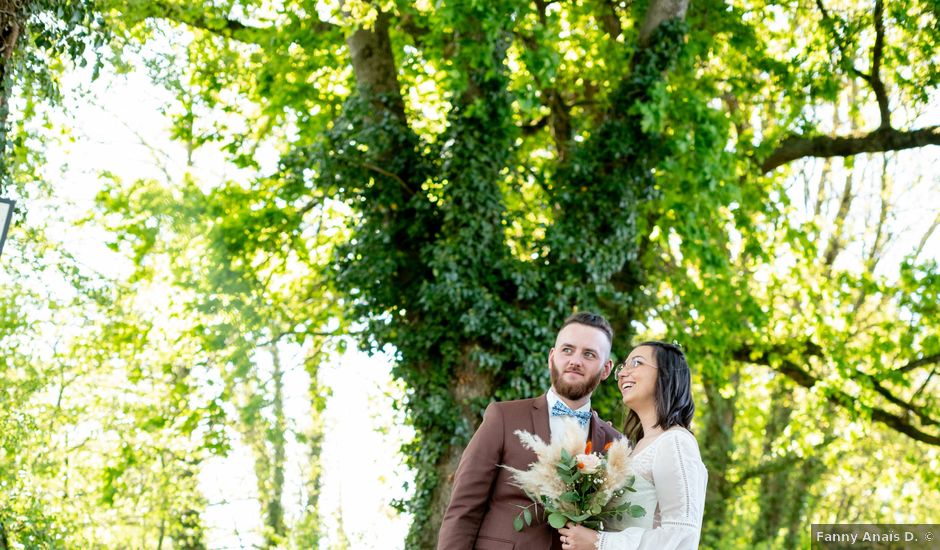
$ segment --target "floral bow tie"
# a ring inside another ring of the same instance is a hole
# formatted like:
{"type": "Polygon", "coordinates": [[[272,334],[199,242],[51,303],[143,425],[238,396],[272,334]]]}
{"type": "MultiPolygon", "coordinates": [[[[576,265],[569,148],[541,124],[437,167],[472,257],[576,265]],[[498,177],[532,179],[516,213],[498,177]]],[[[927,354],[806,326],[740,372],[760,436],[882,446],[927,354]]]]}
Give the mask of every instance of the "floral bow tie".
{"type": "Polygon", "coordinates": [[[588,423],[592,415],[590,411],[574,411],[564,403],[561,401],[557,401],[551,410],[551,416],[571,416],[577,418],[582,427],[587,426],[588,423]]]}

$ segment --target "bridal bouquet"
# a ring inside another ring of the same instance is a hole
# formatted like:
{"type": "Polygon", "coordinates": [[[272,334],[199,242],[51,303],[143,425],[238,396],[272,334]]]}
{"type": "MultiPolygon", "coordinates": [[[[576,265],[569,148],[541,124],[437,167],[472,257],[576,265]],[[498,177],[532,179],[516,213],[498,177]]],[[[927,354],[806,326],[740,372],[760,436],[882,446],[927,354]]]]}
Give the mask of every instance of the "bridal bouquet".
{"type": "Polygon", "coordinates": [[[512,473],[513,483],[524,491],[534,503],[523,508],[513,522],[517,532],[532,523],[531,507],[543,506],[549,524],[557,530],[570,521],[601,531],[606,524],[622,520],[625,515],[637,518],[646,515],[643,507],[631,504],[627,497],[629,492],[633,492],[634,476],[629,473],[631,445],[626,438],[606,444],[605,454],[593,452],[590,440],[584,448],[583,433],[575,419],[565,419],[565,430],[547,445],[539,437],[519,429],[515,432],[524,446],[537,454],[537,460],[527,471],[503,466],[512,473]]]}

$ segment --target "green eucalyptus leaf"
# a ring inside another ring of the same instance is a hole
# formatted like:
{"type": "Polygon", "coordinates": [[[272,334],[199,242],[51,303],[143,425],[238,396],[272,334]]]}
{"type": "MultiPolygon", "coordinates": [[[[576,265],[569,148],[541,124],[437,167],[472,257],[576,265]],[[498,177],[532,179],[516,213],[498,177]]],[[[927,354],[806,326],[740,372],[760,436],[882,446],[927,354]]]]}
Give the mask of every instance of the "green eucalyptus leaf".
{"type": "Polygon", "coordinates": [[[554,512],[548,515],[548,522],[554,529],[559,529],[565,526],[568,520],[566,516],[558,512],[554,512]]]}

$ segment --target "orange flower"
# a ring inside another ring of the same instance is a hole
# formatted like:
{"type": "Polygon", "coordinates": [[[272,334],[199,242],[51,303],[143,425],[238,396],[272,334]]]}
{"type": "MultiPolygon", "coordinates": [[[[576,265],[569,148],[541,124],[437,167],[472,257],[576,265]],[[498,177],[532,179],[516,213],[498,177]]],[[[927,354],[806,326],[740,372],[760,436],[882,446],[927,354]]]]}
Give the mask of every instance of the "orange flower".
{"type": "Polygon", "coordinates": [[[585,448],[584,454],[591,454],[592,450],[592,442],[590,441],[588,441],[585,448]]]}
{"type": "Polygon", "coordinates": [[[606,443],[603,449],[605,452],[609,450],[613,443],[613,441],[610,441],[606,443]]]}
{"type": "Polygon", "coordinates": [[[584,469],[585,467],[586,466],[582,463],[580,461],[577,465],[578,468],[580,469],[584,469]]]}

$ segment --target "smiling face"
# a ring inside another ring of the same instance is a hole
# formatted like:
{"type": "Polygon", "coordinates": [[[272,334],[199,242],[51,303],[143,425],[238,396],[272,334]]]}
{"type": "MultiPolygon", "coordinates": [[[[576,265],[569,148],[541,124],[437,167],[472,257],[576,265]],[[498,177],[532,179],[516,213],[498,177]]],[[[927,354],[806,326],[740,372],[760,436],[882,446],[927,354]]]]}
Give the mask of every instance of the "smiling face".
{"type": "Polygon", "coordinates": [[[617,383],[623,397],[623,403],[631,409],[635,411],[646,408],[656,406],[656,388],[658,376],[658,367],[654,348],[650,346],[638,346],[628,356],[623,367],[617,371],[617,383]]]}
{"type": "Polygon", "coordinates": [[[550,350],[549,359],[552,387],[559,396],[572,401],[578,401],[590,395],[601,381],[610,374],[611,364],[609,359],[610,343],[604,333],[596,328],[576,323],[572,323],[564,327],[557,336],[555,346],[550,350]]]}

